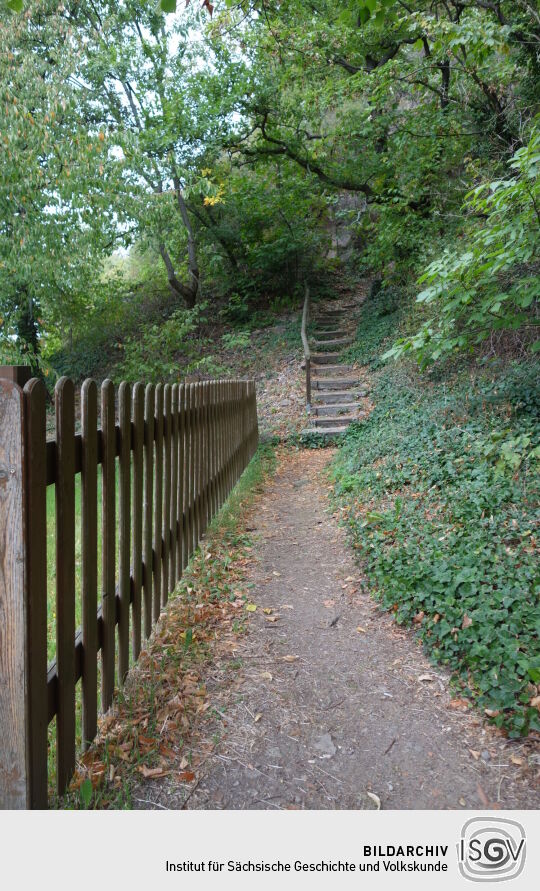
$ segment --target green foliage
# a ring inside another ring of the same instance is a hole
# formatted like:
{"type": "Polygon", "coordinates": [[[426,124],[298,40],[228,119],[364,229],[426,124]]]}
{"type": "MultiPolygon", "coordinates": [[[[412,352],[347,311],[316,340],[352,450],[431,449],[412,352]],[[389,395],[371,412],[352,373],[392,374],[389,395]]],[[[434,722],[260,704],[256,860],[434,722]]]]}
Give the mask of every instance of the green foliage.
{"type": "Polygon", "coordinates": [[[206,309],[206,304],[200,304],[192,310],[179,309],[175,311],[163,322],[153,324],[137,336],[126,339],[122,346],[124,357],[116,369],[116,377],[130,381],[141,380],[154,383],[178,380],[181,372],[190,371],[200,368],[204,370],[205,366],[198,358],[201,346],[196,336],[200,322],[206,309]]]}
{"type": "MultiPolygon", "coordinates": [[[[77,370],[116,351],[88,326],[102,317],[97,291],[103,259],[119,247],[145,251],[161,269],[177,308],[191,308],[204,293],[222,305],[231,297],[224,319],[247,329],[298,295],[303,276],[319,279],[341,257],[327,258],[335,222],[343,223],[353,239],[346,249],[354,269],[379,275],[386,285],[403,287],[428,266],[420,308],[437,311],[415,338],[404,339],[397,350],[415,349],[423,362],[476,343],[501,328],[527,328],[533,316],[537,292],[538,137],[531,118],[538,103],[540,27],[533,3],[501,3],[374,0],[320,0],[313,6],[297,0],[239,0],[218,4],[191,4],[173,16],[174,0],[86,0],[60,7],[55,0],[26,0],[23,15],[12,14],[19,1],[0,4],[0,97],[4,111],[0,165],[0,351],[34,364],[75,348],[77,370]]],[[[117,302],[136,303],[135,287],[118,289],[117,302]]],[[[134,336],[112,324],[117,343],[134,336]]]]}
{"type": "Polygon", "coordinates": [[[137,337],[153,325],[164,323],[176,306],[167,287],[165,276],[151,256],[139,254],[133,250],[127,255],[113,255],[102,268],[99,276],[85,287],[80,296],[80,308],[71,315],[68,305],[55,319],[55,326],[47,336],[42,346],[42,352],[47,371],[52,372],[50,379],[64,374],[78,380],[91,376],[99,379],[113,374],[112,368],[122,359],[122,345],[124,340],[137,337]]]}
{"type": "Polygon", "coordinates": [[[538,469],[540,426],[531,395],[535,390],[538,401],[538,366],[516,364],[490,377],[422,385],[402,367],[386,367],[379,375],[373,395],[375,409],[365,423],[352,426],[335,465],[335,496],[344,508],[354,544],[372,589],[400,623],[413,624],[431,656],[454,670],[456,683],[484,709],[496,711],[495,722],[516,736],[540,729],[539,711],[530,705],[539,676],[538,637],[540,614],[535,532],[538,521],[538,469]]]}
{"type": "Polygon", "coordinates": [[[250,345],[250,333],[247,331],[239,331],[237,332],[232,332],[222,335],[222,344],[227,349],[244,349],[250,345]]]}
{"type": "Polygon", "coordinates": [[[476,218],[462,237],[467,246],[465,251],[446,251],[431,264],[419,281],[430,285],[418,295],[417,301],[437,310],[437,315],[427,320],[416,335],[398,341],[387,356],[398,356],[410,350],[414,351],[423,365],[461,349],[466,349],[488,338],[493,331],[504,329],[522,329],[537,322],[532,310],[540,295],[540,131],[538,124],[533,130],[530,141],[515,153],[508,166],[514,172],[511,178],[480,185],[466,197],[465,211],[476,218]]]}
{"type": "Polygon", "coordinates": [[[356,362],[374,369],[380,366],[382,345],[395,331],[404,310],[403,299],[395,287],[387,286],[369,296],[363,304],[360,312],[356,340],[342,355],[344,362],[351,363],[356,362]]]}

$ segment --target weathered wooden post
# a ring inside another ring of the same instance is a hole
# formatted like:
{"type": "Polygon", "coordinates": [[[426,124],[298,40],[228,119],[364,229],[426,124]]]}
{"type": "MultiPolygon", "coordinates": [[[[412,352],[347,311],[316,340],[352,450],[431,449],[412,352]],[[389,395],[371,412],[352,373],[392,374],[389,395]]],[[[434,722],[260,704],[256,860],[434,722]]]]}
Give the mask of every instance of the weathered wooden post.
{"type": "Polygon", "coordinates": [[[42,383],[34,380],[23,393],[22,387],[29,381],[31,372],[27,366],[5,366],[0,369],[0,614],[2,618],[0,625],[0,808],[7,809],[43,808],[47,806],[46,694],[46,653],[44,649],[46,613],[45,570],[41,564],[45,557],[45,393],[42,383]],[[28,497],[39,490],[41,504],[31,504],[33,513],[28,510],[28,497]],[[35,456],[29,453],[32,443],[41,447],[35,456]],[[29,590],[37,595],[29,605],[29,590]],[[28,646],[35,637],[35,648],[28,646]],[[25,401],[29,410],[25,414],[25,401]]]}
{"type": "Polygon", "coordinates": [[[0,614],[2,618],[0,625],[0,803],[3,809],[23,809],[29,807],[29,784],[27,754],[27,684],[25,658],[26,640],[26,624],[25,595],[26,579],[24,553],[24,458],[23,435],[23,396],[20,387],[5,374],[0,379],[0,614]]]}

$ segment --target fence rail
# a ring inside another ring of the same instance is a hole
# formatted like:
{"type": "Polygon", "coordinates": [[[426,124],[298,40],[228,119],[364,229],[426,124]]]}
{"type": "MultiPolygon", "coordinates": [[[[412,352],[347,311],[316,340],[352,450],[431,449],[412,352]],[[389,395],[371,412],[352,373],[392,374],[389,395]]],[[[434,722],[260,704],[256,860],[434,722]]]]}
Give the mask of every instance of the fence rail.
{"type": "Polygon", "coordinates": [[[99,698],[98,679],[101,674],[101,711],[110,708],[116,683],[123,685],[130,664],[140,653],[143,635],[147,638],[207,527],[255,452],[258,440],[255,386],[251,381],[214,381],[180,385],[121,384],[116,395],[112,382],[104,381],[99,395],[95,381],[85,380],[80,395],[81,433],[75,433],[75,387],[67,377],[58,381],[55,390],[56,438],[46,442],[46,390],[37,378],[18,386],[17,374],[4,370],[0,375],[0,668],[0,805],[5,808],[47,807],[48,790],[48,726],[56,717],[56,783],[60,795],[67,789],[76,764],[76,684],[81,681],[83,748],[96,736],[99,698]],[[55,489],[56,659],[47,665],[47,486],[55,489]],[[76,476],[80,473],[80,583],[81,627],[76,630],[76,476]],[[101,468],[101,511],[97,509],[101,468]],[[101,554],[101,578],[98,585],[99,550],[101,554]]]}

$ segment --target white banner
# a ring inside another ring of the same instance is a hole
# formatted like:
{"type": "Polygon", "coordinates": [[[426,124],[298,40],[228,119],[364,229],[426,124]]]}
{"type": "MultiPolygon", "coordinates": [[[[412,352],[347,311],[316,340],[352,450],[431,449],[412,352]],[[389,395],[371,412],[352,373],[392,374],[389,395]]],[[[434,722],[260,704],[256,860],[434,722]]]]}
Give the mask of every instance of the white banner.
{"type": "Polygon", "coordinates": [[[0,815],[2,856],[0,874],[2,888],[32,887],[38,889],[147,889],[183,888],[220,891],[224,888],[249,889],[344,888],[484,888],[535,889],[540,888],[540,812],[369,811],[281,812],[173,812],[169,811],[117,812],[5,812],[0,815]]]}

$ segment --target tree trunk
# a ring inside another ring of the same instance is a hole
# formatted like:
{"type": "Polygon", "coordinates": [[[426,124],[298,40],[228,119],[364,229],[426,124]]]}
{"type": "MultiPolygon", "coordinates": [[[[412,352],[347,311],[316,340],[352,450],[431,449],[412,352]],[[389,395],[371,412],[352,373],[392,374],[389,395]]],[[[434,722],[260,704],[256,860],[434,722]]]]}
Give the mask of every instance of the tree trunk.
{"type": "Polygon", "coordinates": [[[188,269],[190,274],[189,297],[186,297],[186,302],[189,308],[193,308],[196,302],[199,285],[199,271],[197,259],[196,243],[187,207],[182,193],[180,181],[175,173],[173,180],[178,207],[187,235],[188,269]]]}

